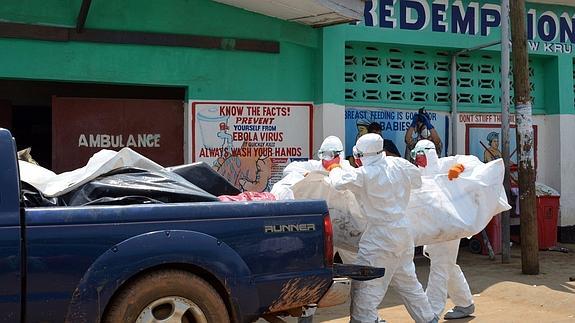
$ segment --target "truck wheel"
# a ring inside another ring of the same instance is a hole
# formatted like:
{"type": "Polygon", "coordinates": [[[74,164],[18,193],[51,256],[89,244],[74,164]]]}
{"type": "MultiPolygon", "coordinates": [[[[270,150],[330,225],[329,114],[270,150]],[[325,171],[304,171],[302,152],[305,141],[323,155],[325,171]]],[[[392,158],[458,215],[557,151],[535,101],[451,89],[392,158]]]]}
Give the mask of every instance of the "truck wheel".
{"type": "Polygon", "coordinates": [[[469,248],[472,254],[480,254],[482,251],[482,244],[480,240],[475,238],[471,238],[469,242],[469,248]]]}
{"type": "Polygon", "coordinates": [[[120,291],[111,301],[103,322],[110,323],[124,322],[129,323],[133,322],[142,323],[163,322],[204,323],[219,322],[226,323],[230,321],[226,307],[220,296],[214,288],[204,280],[188,272],[179,270],[163,270],[147,274],[131,283],[120,291]]]}

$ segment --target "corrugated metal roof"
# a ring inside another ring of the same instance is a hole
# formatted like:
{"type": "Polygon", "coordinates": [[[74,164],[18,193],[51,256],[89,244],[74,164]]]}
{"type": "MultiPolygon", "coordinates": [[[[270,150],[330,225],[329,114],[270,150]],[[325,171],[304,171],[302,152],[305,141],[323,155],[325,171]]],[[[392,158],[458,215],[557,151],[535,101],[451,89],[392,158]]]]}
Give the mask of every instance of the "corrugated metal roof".
{"type": "Polygon", "coordinates": [[[365,0],[214,0],[214,1],[241,8],[250,11],[281,19],[300,23],[313,26],[323,26],[359,20],[362,18],[365,4],[365,0]]]}

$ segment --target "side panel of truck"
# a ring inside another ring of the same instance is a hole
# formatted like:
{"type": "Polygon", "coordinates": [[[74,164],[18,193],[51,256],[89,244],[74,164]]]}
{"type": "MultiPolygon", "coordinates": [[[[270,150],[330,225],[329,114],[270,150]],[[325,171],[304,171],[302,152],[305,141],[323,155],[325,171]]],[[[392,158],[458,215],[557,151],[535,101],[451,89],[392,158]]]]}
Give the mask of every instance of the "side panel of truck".
{"type": "Polygon", "coordinates": [[[304,292],[300,299],[305,300],[307,296],[320,298],[331,282],[331,269],[324,266],[322,218],[325,206],[318,202],[294,202],[290,203],[202,203],[143,206],[26,209],[28,258],[28,306],[27,317],[30,322],[45,319],[52,321],[64,321],[66,317],[82,317],[91,322],[101,315],[108,301],[116,290],[130,275],[154,266],[178,263],[196,265],[210,271],[230,292],[232,300],[243,312],[238,314],[244,317],[272,311],[288,304],[282,295],[297,290],[304,292]],[[270,232],[269,226],[280,225],[302,225],[310,230],[298,232],[270,232]],[[92,291],[95,295],[82,300],[90,304],[70,304],[72,298],[85,290],[92,291]],[[104,280],[85,285],[86,274],[93,271],[104,273],[104,280]],[[93,266],[96,261],[107,254],[112,254],[110,266],[93,266]],[[132,237],[139,237],[139,249],[122,247],[132,237]],[[212,238],[211,249],[205,249],[200,234],[212,238]],[[155,259],[157,264],[138,262],[138,259],[155,259]],[[238,259],[235,263],[224,264],[234,257],[238,259]]]}
{"type": "Polygon", "coordinates": [[[0,155],[0,291],[0,321],[7,322],[19,322],[21,309],[20,306],[22,300],[20,295],[21,283],[21,257],[20,244],[21,238],[20,234],[19,191],[17,175],[18,170],[14,155],[5,153],[11,146],[14,151],[15,146],[8,130],[0,129],[0,149],[2,149],[0,155]]]}

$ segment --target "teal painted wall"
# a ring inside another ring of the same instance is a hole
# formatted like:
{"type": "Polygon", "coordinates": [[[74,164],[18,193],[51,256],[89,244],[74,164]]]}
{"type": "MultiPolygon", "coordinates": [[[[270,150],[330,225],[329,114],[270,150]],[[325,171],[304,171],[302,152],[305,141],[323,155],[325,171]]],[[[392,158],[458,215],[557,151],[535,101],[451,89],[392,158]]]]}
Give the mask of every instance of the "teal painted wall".
{"type": "MultiPolygon", "coordinates": [[[[0,39],[0,77],[4,78],[155,85],[166,86],[175,85],[187,87],[189,99],[208,100],[263,100],[286,101],[313,101],[317,96],[316,91],[319,30],[246,11],[241,9],[205,0],[183,0],[143,1],[133,0],[101,1],[95,0],[92,4],[86,24],[87,28],[174,33],[250,39],[273,40],[280,42],[280,54],[153,46],[104,44],[73,42],[64,43],[16,39],[0,39]]],[[[16,22],[73,27],[82,0],[3,0],[0,9],[0,20],[16,22]]]]}
{"type": "Polygon", "coordinates": [[[317,83],[317,96],[316,101],[322,103],[331,103],[342,104],[344,101],[344,80],[343,76],[345,71],[343,62],[345,58],[345,48],[342,40],[345,37],[341,29],[334,29],[326,33],[324,28],[321,34],[321,49],[319,53],[322,55],[318,61],[317,72],[321,81],[317,83]]]}
{"type": "MultiPolygon", "coordinates": [[[[364,100],[346,100],[344,93],[348,87],[345,82],[347,70],[342,59],[334,60],[330,53],[339,53],[346,45],[361,44],[372,44],[379,48],[388,47],[421,48],[428,51],[440,50],[453,52],[486,44],[500,39],[500,31],[498,27],[492,28],[487,36],[456,33],[448,32],[436,32],[431,30],[431,22],[421,30],[406,30],[396,27],[392,29],[375,26],[366,26],[362,24],[356,25],[341,25],[323,29],[322,39],[332,39],[328,42],[323,40],[324,66],[328,60],[332,66],[331,74],[326,78],[327,72],[323,73],[322,97],[330,102],[342,105],[395,107],[386,103],[384,98],[381,102],[364,100]]],[[[560,42],[559,34],[554,41],[544,42],[536,32],[532,43],[539,43],[538,49],[530,51],[531,59],[535,61],[535,93],[539,95],[535,99],[534,114],[543,114],[574,113],[573,62],[575,55],[575,39],[560,42]],[[566,53],[545,50],[545,43],[562,43],[563,49],[571,49],[566,53]]],[[[534,4],[528,3],[526,8],[534,12],[537,19],[546,11],[554,12],[558,16],[562,15],[572,17],[575,13],[575,8],[571,7],[534,4]]],[[[498,104],[477,105],[469,104],[461,104],[460,111],[466,112],[500,112],[498,104]]],[[[501,1],[491,0],[470,1],[464,0],[463,4],[465,8],[472,2],[478,4],[478,8],[498,6],[501,1]]],[[[432,102],[427,105],[438,111],[450,111],[450,101],[444,104],[432,102]]],[[[403,0],[394,1],[394,17],[399,25],[400,4],[403,0]]],[[[491,55],[499,56],[500,46],[496,45],[482,50],[491,55]]],[[[422,104],[396,103],[397,108],[416,109],[422,104]]],[[[447,21],[450,21],[452,6],[455,0],[448,0],[447,21]]],[[[376,17],[379,11],[375,9],[376,17]]],[[[433,2],[428,0],[428,5],[433,2]]]]}
{"type": "Polygon", "coordinates": [[[574,79],[574,60],[572,56],[558,56],[556,59],[556,70],[552,70],[554,76],[556,71],[556,76],[549,80],[549,86],[552,87],[551,93],[554,93],[553,98],[558,101],[555,106],[559,109],[547,111],[550,114],[574,114],[575,100],[574,96],[575,92],[574,79]]]}

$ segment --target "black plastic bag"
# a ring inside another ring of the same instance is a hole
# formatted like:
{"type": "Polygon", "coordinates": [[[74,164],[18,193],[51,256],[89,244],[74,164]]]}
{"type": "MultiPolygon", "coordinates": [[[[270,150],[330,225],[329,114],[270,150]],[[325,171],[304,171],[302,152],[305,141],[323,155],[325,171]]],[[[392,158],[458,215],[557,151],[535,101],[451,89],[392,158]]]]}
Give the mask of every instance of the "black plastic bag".
{"type": "Polygon", "coordinates": [[[205,162],[198,162],[195,163],[171,167],[166,170],[170,171],[179,175],[191,183],[206,191],[216,196],[225,195],[236,195],[242,192],[232,184],[229,181],[214,170],[205,162]]]}
{"type": "Polygon", "coordinates": [[[22,198],[21,200],[24,207],[46,207],[57,206],[62,205],[58,198],[54,197],[48,198],[50,197],[45,197],[42,193],[31,185],[25,182],[21,181],[21,194],[22,198]]]}
{"type": "Polygon", "coordinates": [[[83,204],[83,206],[96,205],[118,205],[151,204],[163,204],[163,202],[148,197],[142,196],[125,196],[123,197],[105,197],[99,198],[90,202],[83,204]]]}
{"type": "Polygon", "coordinates": [[[175,173],[164,171],[149,171],[131,167],[123,167],[105,174],[60,197],[67,206],[96,205],[115,205],[157,203],[198,202],[211,201],[218,201],[217,197],[194,185],[175,173]]]}

